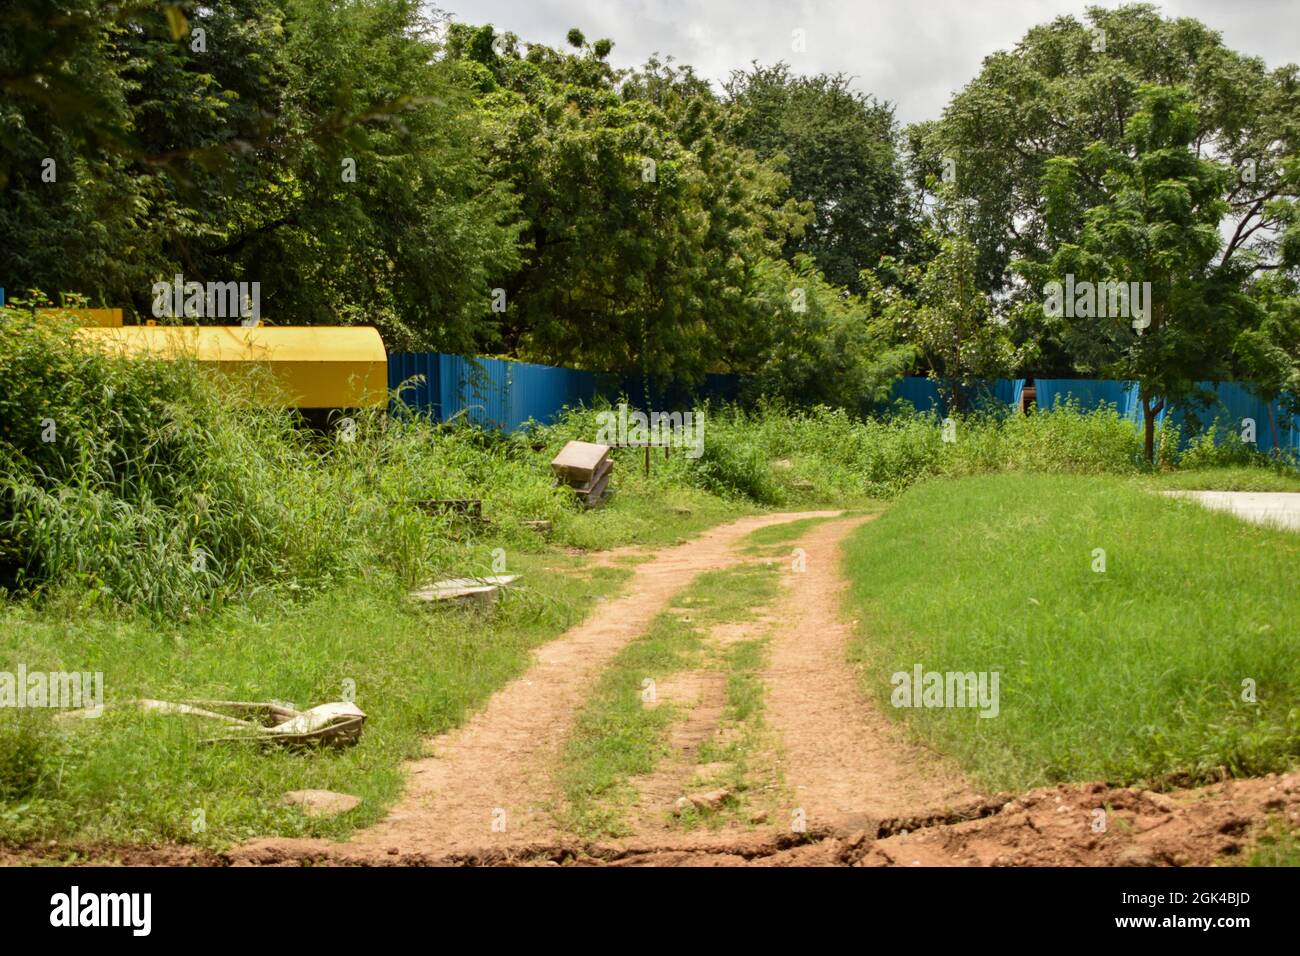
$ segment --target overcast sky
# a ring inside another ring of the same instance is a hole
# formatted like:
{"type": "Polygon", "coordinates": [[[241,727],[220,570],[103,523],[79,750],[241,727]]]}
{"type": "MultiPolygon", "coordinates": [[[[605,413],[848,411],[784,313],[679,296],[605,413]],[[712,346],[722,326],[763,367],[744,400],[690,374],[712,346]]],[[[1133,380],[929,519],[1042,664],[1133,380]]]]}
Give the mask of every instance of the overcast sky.
{"type": "MultiPolygon", "coordinates": [[[[610,61],[620,67],[640,65],[651,53],[670,54],[715,82],[755,60],[765,63],[785,60],[801,73],[844,72],[855,77],[859,89],[894,103],[901,123],[938,117],[953,93],[975,76],[984,57],[997,49],[1009,49],[1032,26],[1069,13],[1082,20],[1086,6],[1120,6],[1113,0],[767,0],[434,0],[434,5],[451,13],[461,22],[486,23],[517,33],[523,41],[562,47],[569,27],[578,26],[590,40],[608,36],[616,44],[610,61]],[[794,52],[792,39],[796,29],[804,31],[806,51],[794,52]]],[[[1270,67],[1300,61],[1300,0],[1167,0],[1159,4],[1166,16],[1192,16],[1221,32],[1230,48],[1263,58],[1270,67]]]]}

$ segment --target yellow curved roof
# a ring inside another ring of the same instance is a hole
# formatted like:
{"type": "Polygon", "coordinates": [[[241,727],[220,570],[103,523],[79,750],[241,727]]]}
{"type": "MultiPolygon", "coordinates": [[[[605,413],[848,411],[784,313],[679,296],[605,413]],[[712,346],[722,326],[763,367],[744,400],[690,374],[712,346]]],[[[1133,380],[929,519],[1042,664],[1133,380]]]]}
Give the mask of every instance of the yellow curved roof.
{"type": "Polygon", "coordinates": [[[161,326],[84,327],[74,333],[80,339],[129,357],[179,358],[188,356],[227,372],[261,363],[270,368],[291,406],[310,408],[362,407],[384,404],[387,398],[387,356],[378,330],[368,326],[325,327],[161,326]]]}

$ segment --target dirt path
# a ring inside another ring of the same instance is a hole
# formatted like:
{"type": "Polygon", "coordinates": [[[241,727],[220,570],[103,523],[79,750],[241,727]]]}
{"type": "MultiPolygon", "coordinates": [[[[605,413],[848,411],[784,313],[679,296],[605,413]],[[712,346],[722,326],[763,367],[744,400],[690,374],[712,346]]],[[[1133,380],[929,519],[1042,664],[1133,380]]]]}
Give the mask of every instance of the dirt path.
{"type": "Polygon", "coordinates": [[[732,566],[744,558],[733,549],[738,540],[761,527],[812,517],[830,517],[838,513],[825,511],[767,515],[745,518],[658,553],[654,558],[637,565],[623,595],[600,604],[586,621],[538,650],[535,662],[525,674],[496,693],[484,708],[460,727],[431,741],[432,756],[410,763],[407,790],[389,817],[343,844],[317,840],[263,839],[231,851],[235,861],[263,862],[320,857],[346,862],[404,861],[418,862],[466,852],[560,838],[548,811],[555,799],[551,773],[572,718],[606,665],[700,572],[732,566]]]}
{"type": "Polygon", "coordinates": [[[847,662],[853,623],[845,618],[843,602],[848,583],[841,573],[841,549],[846,536],[868,518],[819,524],[797,543],[804,553],[805,571],[785,573],[786,593],[776,612],[780,623],[774,633],[766,676],[769,723],[784,745],[784,777],[792,787],[795,804],[809,829],[832,826],[874,826],[884,819],[924,809],[938,810],[980,798],[955,765],[907,742],[901,730],[864,697],[855,672],[847,662]]]}

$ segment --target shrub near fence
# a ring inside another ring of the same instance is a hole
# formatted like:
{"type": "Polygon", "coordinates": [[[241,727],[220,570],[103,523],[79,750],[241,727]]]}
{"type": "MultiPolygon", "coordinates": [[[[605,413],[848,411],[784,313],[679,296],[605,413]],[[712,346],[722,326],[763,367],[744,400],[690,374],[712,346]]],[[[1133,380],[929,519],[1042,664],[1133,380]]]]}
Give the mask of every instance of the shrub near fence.
{"type": "MultiPolygon", "coordinates": [[[[512,433],[530,420],[552,424],[565,406],[590,405],[599,398],[613,402],[625,394],[633,404],[641,404],[648,393],[652,407],[670,410],[708,400],[732,400],[739,392],[739,378],[729,375],[709,375],[699,387],[690,390],[677,383],[665,383],[502,359],[474,359],[439,353],[394,353],[389,356],[389,387],[394,390],[415,376],[423,377],[403,391],[402,402],[438,422],[461,418],[483,426],[512,433]]],[[[1158,423],[1176,425],[1183,450],[1212,424],[1219,439],[1240,430],[1243,418],[1255,421],[1257,450],[1278,448],[1292,457],[1300,457],[1300,418],[1286,414],[1278,403],[1268,404],[1238,383],[1203,383],[1218,399],[1209,409],[1189,410],[1176,408],[1160,413],[1158,423]]],[[[1037,406],[1045,411],[1068,401],[1084,412],[1113,407],[1120,418],[1141,423],[1137,384],[1097,379],[1035,379],[1037,406]]],[[[947,416],[947,403],[939,384],[926,377],[906,376],[894,383],[890,405],[873,410],[882,415],[904,403],[919,412],[947,416]]],[[[978,411],[1018,410],[1026,379],[999,379],[983,382],[971,390],[971,405],[978,411]]]]}

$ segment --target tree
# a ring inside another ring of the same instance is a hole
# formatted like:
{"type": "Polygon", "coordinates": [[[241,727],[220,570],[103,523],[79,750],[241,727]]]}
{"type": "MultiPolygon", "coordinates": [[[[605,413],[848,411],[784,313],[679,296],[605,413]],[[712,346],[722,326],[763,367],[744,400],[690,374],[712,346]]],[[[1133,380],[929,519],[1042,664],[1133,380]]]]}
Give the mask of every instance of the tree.
{"type": "Polygon", "coordinates": [[[956,411],[967,409],[973,388],[981,381],[1009,374],[1020,359],[1001,316],[995,315],[992,299],[980,287],[977,273],[978,249],[968,235],[969,219],[963,206],[945,195],[935,226],[925,240],[936,251],[923,267],[886,259],[882,264],[895,281],[887,287],[880,274],[869,270],[862,275],[869,286],[868,297],[894,325],[896,338],[913,345],[928,377],[947,389],[948,407],[956,411]]]}
{"type": "Polygon", "coordinates": [[[830,282],[818,270],[810,255],[800,254],[793,265],[779,259],[762,261],[755,271],[752,334],[737,344],[742,353],[733,356],[733,367],[746,369],[745,398],[778,398],[795,405],[827,405],[862,414],[888,399],[892,383],[915,361],[915,347],[898,341],[887,318],[872,313],[871,303],[830,282]]]}
{"type": "MultiPolygon", "coordinates": [[[[1293,63],[1269,71],[1261,60],[1226,48],[1219,34],[1192,18],[1164,18],[1152,4],[1132,4],[1113,9],[1090,7],[1083,22],[1067,15],[1031,29],[1013,49],[986,57],[980,74],[952,98],[940,120],[908,128],[911,178],[920,185],[928,177],[947,179],[973,210],[972,238],[979,250],[979,284],[989,292],[1035,298],[1039,290],[1017,286],[1008,266],[1014,260],[1046,263],[1055,253],[1055,241],[1078,237],[1049,229],[1042,182],[1049,162],[1057,157],[1080,160],[1094,142],[1120,149],[1130,120],[1141,105],[1140,89],[1146,84],[1183,85],[1191,98],[1194,118],[1191,142],[1198,155],[1213,158],[1238,172],[1226,194],[1225,243],[1218,253],[1222,264],[1248,258],[1255,273],[1280,261],[1270,246],[1300,192],[1300,182],[1285,172],[1300,147],[1300,70],[1293,63]]],[[[1061,342],[1044,340],[1040,372],[1068,374],[1078,361],[1061,342]]],[[[1107,191],[1104,182],[1079,166],[1080,210],[1102,203],[1107,191]]]]}
{"type": "Polygon", "coordinates": [[[158,243],[150,233],[140,234],[149,200],[149,179],[134,175],[130,165],[132,114],[128,101],[129,89],[113,46],[106,38],[129,21],[130,9],[116,15],[106,2],[83,3],[72,0],[22,0],[0,6],[0,236],[0,273],[11,297],[32,288],[82,292],[96,304],[117,304],[150,278],[142,263],[159,261],[158,243]]]}
{"type": "MultiPolygon", "coordinates": [[[[1277,271],[1258,280],[1253,291],[1263,315],[1258,325],[1243,332],[1234,344],[1234,359],[1244,371],[1251,388],[1267,402],[1280,402],[1290,413],[1300,415],[1300,284],[1293,275],[1277,271]]],[[[1276,433],[1277,421],[1270,421],[1270,425],[1276,433]]]]}
{"type": "Polygon", "coordinates": [[[1101,183],[1102,200],[1081,214],[1077,241],[1062,241],[1045,269],[1028,262],[1019,264],[1032,283],[1052,280],[1093,292],[1103,282],[1118,291],[1109,303],[1082,295],[1049,319],[1084,368],[1140,384],[1146,459],[1154,462],[1154,421],[1164,407],[1202,399],[1198,381],[1228,379],[1237,336],[1258,324],[1260,308],[1244,292],[1251,271],[1247,261],[1222,258],[1219,225],[1229,205],[1224,198],[1234,175],[1229,167],[1197,155],[1197,113],[1191,92],[1181,87],[1146,86],[1139,93],[1140,106],[1128,121],[1122,149],[1097,141],[1080,161],[1060,157],[1048,163],[1044,183],[1044,199],[1051,231],[1075,232],[1074,218],[1084,196],[1095,195],[1094,183],[1101,183]]]}
{"type": "Polygon", "coordinates": [[[792,262],[800,254],[811,254],[830,282],[862,292],[859,274],[863,268],[876,268],[883,256],[899,256],[911,235],[902,168],[896,149],[897,133],[892,106],[852,89],[850,78],[842,74],[793,75],[786,63],[766,67],[755,64],[749,71],[734,71],[724,87],[728,112],[727,139],[754,152],[763,160],[776,160],[789,178],[788,196],[812,205],[813,220],[804,232],[785,241],[784,255],[792,262]]]}
{"type": "Polygon", "coordinates": [[[508,184],[493,179],[489,166],[490,132],[453,64],[440,59],[432,23],[415,0],[382,0],[338,6],[290,0],[280,61],[291,81],[279,97],[273,141],[258,146],[256,174],[238,194],[243,199],[233,222],[202,249],[216,268],[242,271],[271,289],[276,314],[307,322],[365,322],[380,326],[391,349],[436,349],[469,353],[493,336],[499,316],[492,311],[492,290],[519,264],[517,204],[508,184]]]}
{"type": "Polygon", "coordinates": [[[782,200],[785,178],[720,136],[721,112],[710,96],[690,92],[659,64],[627,77],[628,89],[616,89],[619,78],[605,61],[608,45],[586,46],[580,35],[570,36],[576,52],[562,53],[534,44],[522,58],[509,34],[493,50],[492,27],[452,26],[448,49],[475,85],[498,146],[493,163],[494,177],[511,185],[520,197],[526,262],[503,283],[508,303],[501,344],[506,350],[543,361],[693,381],[718,364],[749,319],[749,282],[759,261],[779,253],[782,239],[802,222],[796,203],[782,200]],[[642,90],[654,89],[657,100],[638,98],[642,90]]]}
{"type": "Polygon", "coordinates": [[[496,277],[517,265],[515,206],[508,187],[489,178],[481,117],[439,53],[428,18],[415,0],[355,0],[325,5],[303,0],[231,0],[222,4],[20,0],[4,7],[0,49],[0,228],[12,241],[0,245],[0,272],[10,288],[81,293],[94,302],[149,315],[153,281],[180,273],[195,281],[258,281],[267,320],[284,324],[371,322],[383,329],[391,347],[472,348],[492,330],[491,291],[496,277]],[[40,175],[47,157],[58,178],[47,183],[40,175]]]}

